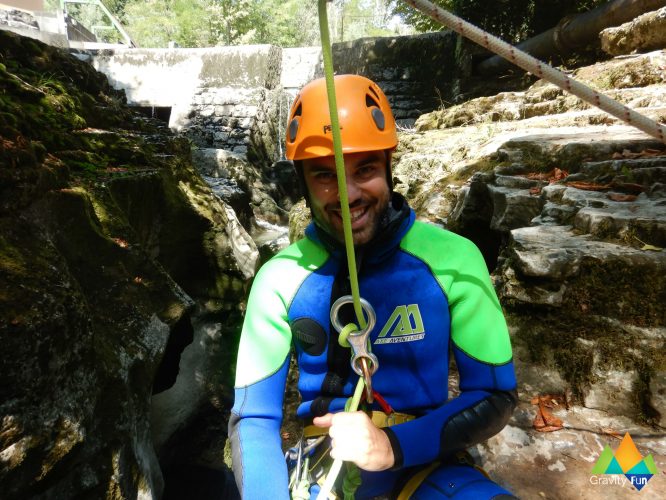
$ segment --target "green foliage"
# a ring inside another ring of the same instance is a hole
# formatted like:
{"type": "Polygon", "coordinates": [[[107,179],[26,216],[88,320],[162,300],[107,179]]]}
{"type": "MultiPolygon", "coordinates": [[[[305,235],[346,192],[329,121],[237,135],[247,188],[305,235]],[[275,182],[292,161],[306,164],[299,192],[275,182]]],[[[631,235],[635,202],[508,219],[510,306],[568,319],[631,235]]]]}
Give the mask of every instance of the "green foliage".
{"type": "Polygon", "coordinates": [[[288,46],[303,41],[303,34],[308,32],[302,29],[306,15],[312,15],[310,3],[293,0],[282,1],[270,0],[125,0],[121,16],[129,33],[138,45],[144,47],[165,47],[172,41],[183,47],[199,47],[221,45],[232,45],[258,43],[271,43],[288,46]]]}
{"type": "MultiPolygon", "coordinates": [[[[139,47],[167,47],[171,41],[182,47],[196,47],[250,44],[270,44],[286,47],[310,46],[319,45],[320,40],[316,0],[103,0],[104,4],[121,23],[139,47]]],[[[393,0],[335,0],[327,4],[333,41],[349,40],[367,36],[395,35],[400,30],[391,20],[393,15],[391,8],[393,0]]],[[[84,4],[68,3],[66,12],[105,42],[119,42],[115,30],[106,30],[103,26],[110,25],[110,20],[97,6],[84,4]]],[[[59,8],[60,0],[46,0],[45,7],[52,10],[59,8]]]]}
{"type": "Polygon", "coordinates": [[[394,2],[386,0],[335,0],[329,7],[329,19],[331,26],[331,33],[333,41],[346,41],[371,36],[389,36],[398,34],[400,27],[396,26],[391,22],[393,17],[392,6],[394,2]]]}
{"type": "MultiPolygon", "coordinates": [[[[546,2],[535,0],[496,0],[489,2],[482,0],[430,0],[434,3],[454,13],[469,22],[509,42],[518,42],[551,28],[555,26],[560,19],[568,15],[589,10],[604,4],[607,0],[553,0],[546,2]]],[[[402,17],[406,23],[411,25],[420,32],[435,31],[442,29],[440,24],[417,11],[406,3],[399,0],[392,0],[392,12],[402,17]]]]}

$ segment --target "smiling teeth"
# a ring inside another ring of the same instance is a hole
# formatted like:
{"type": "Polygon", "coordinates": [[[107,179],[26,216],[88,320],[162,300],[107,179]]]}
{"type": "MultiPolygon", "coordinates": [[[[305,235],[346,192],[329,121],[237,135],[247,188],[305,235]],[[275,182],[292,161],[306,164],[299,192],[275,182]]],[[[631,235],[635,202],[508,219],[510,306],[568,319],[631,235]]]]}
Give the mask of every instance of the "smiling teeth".
{"type": "Polygon", "coordinates": [[[350,216],[351,222],[355,222],[357,220],[365,213],[365,209],[361,209],[350,213],[350,216]]]}

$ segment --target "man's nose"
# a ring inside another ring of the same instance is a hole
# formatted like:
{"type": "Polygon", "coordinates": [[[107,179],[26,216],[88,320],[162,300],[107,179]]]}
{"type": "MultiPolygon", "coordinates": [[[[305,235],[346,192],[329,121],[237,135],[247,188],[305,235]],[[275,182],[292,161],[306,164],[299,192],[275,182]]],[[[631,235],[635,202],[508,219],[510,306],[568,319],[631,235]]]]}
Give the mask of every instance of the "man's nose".
{"type": "Polygon", "coordinates": [[[348,201],[350,205],[356,201],[361,198],[362,191],[359,185],[353,177],[354,176],[346,175],[346,185],[347,191],[348,201]]]}

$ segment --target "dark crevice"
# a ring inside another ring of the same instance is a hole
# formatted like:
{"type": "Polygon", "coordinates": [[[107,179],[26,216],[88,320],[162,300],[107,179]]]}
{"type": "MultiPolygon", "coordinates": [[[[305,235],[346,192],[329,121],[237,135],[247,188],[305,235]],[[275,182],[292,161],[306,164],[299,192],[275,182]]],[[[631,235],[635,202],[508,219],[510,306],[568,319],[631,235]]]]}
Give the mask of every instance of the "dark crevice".
{"type": "Polygon", "coordinates": [[[163,357],[154,379],[153,386],[153,395],[157,394],[172,387],[175,383],[178,375],[179,369],[180,358],[183,351],[193,340],[193,330],[189,315],[183,315],[173,327],[166,345],[163,357]]]}
{"type": "Polygon", "coordinates": [[[491,221],[494,211],[493,202],[485,182],[478,180],[473,180],[465,200],[465,205],[456,221],[451,225],[449,229],[460,235],[465,237],[472,241],[480,249],[488,269],[491,274],[496,267],[504,236],[502,232],[490,228],[491,221]]]}
{"type": "Polygon", "coordinates": [[[131,108],[137,111],[141,114],[147,117],[159,120],[168,124],[170,120],[170,116],[172,108],[170,107],[146,106],[137,106],[131,108]]]}

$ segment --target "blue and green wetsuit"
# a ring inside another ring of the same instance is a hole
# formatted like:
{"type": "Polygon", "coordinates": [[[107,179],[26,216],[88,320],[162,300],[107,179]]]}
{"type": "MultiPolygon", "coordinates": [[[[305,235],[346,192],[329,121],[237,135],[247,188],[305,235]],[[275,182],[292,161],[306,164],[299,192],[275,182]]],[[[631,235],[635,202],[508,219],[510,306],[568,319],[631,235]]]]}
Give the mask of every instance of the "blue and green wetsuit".
{"type": "MultiPolygon", "coordinates": [[[[504,427],[515,406],[515,380],[510,343],[506,324],[483,258],[475,245],[461,236],[416,220],[413,212],[399,195],[393,194],[390,221],[379,236],[358,254],[360,295],[373,305],[378,323],[371,334],[372,348],[381,366],[373,377],[373,386],[396,411],[417,416],[414,420],[385,429],[393,447],[396,463],[390,471],[361,473],[363,481],[356,498],[367,498],[388,493],[419,466],[447,458],[494,435],[504,427]],[[448,399],[449,353],[453,353],[460,377],[460,396],[448,399]]],[[[331,303],[348,292],[347,265],[343,251],[313,223],[306,229],[306,237],[280,252],[259,270],[251,291],[238,354],[235,396],[229,427],[236,481],[244,499],[288,498],[287,472],[279,434],[285,385],[292,343],[300,366],[298,388],[302,397],[297,416],[307,418],[343,410],[346,399],[352,395],[357,378],[350,367],[350,351],[338,346],[336,333],[329,321],[331,303]]],[[[451,468],[438,472],[449,486],[451,473],[466,475],[451,468]]],[[[479,481],[476,475],[456,484],[479,481]]],[[[504,491],[489,481],[484,481],[497,489],[500,494],[504,491]]],[[[483,498],[482,492],[470,498],[483,498]]]]}

